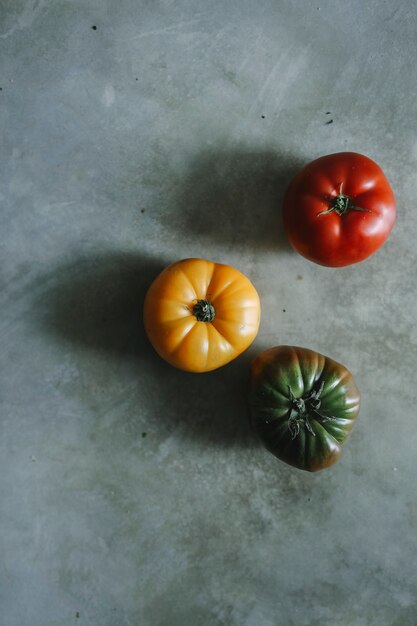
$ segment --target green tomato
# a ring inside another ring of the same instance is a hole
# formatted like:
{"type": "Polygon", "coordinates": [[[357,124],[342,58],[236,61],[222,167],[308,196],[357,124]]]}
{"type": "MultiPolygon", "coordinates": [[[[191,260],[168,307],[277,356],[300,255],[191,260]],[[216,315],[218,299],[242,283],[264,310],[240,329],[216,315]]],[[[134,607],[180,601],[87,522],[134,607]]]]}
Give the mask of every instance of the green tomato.
{"type": "Polygon", "coordinates": [[[309,471],[316,471],[330,466],[340,458],[342,445],[350,433],[359,411],[360,401],[360,394],[352,375],[344,366],[327,357],[308,349],[288,346],[278,346],[262,352],[252,363],[250,379],[249,402],[252,423],[265,446],[270,452],[283,461],[297,468],[309,471]]]}

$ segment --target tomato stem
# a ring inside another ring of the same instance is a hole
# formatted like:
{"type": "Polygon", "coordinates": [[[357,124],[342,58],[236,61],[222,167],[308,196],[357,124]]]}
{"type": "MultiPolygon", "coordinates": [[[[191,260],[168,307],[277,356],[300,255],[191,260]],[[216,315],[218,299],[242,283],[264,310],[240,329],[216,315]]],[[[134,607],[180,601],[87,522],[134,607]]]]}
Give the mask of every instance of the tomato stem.
{"type": "Polygon", "coordinates": [[[211,322],[215,317],[215,310],[213,306],[209,301],[201,299],[197,301],[193,308],[193,313],[198,321],[205,322],[211,322]]]}
{"type": "Polygon", "coordinates": [[[329,209],[319,212],[318,215],[330,214],[330,213],[335,212],[339,215],[342,216],[350,210],[354,210],[371,213],[371,210],[355,206],[349,203],[351,201],[350,197],[342,193],[343,182],[341,183],[338,195],[331,199],[331,205],[329,209]]]}
{"type": "Polygon", "coordinates": [[[302,425],[312,436],[316,436],[310,421],[312,418],[320,423],[336,420],[336,418],[322,414],[319,410],[321,406],[321,401],[320,397],[324,387],[324,381],[322,381],[318,390],[313,390],[303,398],[296,398],[290,386],[288,388],[290,399],[290,411],[288,421],[288,427],[292,439],[295,439],[299,433],[302,425]]]}

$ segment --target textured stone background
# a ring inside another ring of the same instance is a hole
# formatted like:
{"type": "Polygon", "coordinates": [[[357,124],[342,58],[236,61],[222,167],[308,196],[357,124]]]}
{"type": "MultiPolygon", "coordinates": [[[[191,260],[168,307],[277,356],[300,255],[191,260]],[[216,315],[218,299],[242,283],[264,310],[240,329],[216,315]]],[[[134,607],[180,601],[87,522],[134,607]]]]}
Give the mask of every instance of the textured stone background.
{"type": "Polygon", "coordinates": [[[415,192],[417,157],[416,102],[417,10],[414,2],[294,0],[2,0],[0,9],[1,249],[0,622],[9,626],[415,626],[417,619],[416,395],[417,379],[415,192]],[[340,463],[315,476],[289,468],[262,449],[246,425],[245,390],[249,362],[258,351],[283,342],[314,348],[346,364],[356,376],[363,394],[362,412],[340,463]],[[232,264],[251,277],[262,298],[263,317],[258,338],[247,354],[220,371],[195,377],[172,369],[152,353],[141,328],[141,306],[146,287],[163,266],[190,255],[232,264]],[[335,270],[315,266],[291,251],[282,232],[279,208],[285,185],[300,165],[320,155],[347,149],[365,153],[382,165],[398,197],[398,221],[387,245],[372,258],[357,266],[335,270]]]}

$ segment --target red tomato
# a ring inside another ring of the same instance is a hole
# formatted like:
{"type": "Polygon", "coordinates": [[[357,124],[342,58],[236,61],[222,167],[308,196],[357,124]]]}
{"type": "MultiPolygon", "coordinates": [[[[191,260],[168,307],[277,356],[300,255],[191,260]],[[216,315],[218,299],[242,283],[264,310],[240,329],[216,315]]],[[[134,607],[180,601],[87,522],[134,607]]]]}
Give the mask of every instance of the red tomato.
{"type": "Polygon", "coordinates": [[[362,261],[371,255],[384,244],[394,226],[396,209],[394,194],[382,170],[374,161],[360,154],[349,152],[342,152],[321,157],[311,162],[300,171],[290,183],[285,195],[283,213],[285,229],[290,242],[296,251],[308,259],[321,265],[335,267],[345,266],[362,261]]]}

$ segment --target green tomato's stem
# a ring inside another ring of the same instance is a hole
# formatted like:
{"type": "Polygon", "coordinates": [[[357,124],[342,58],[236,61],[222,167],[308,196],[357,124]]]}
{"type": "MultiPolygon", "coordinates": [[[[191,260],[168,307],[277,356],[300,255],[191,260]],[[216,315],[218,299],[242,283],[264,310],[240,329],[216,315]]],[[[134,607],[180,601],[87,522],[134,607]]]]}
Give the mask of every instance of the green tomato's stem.
{"type": "Polygon", "coordinates": [[[205,322],[211,322],[215,317],[215,310],[213,306],[209,301],[201,299],[197,301],[193,308],[193,313],[198,321],[205,322]]]}
{"type": "Polygon", "coordinates": [[[350,197],[342,193],[343,182],[340,185],[339,194],[332,199],[330,208],[326,210],[319,212],[317,216],[328,214],[335,212],[340,216],[346,214],[349,210],[353,210],[372,213],[371,210],[355,206],[349,203],[351,201],[350,197]]]}
{"type": "Polygon", "coordinates": [[[290,386],[288,386],[290,401],[291,401],[288,422],[288,427],[292,439],[296,438],[300,431],[301,426],[313,436],[316,436],[310,421],[312,420],[323,423],[337,419],[335,417],[325,415],[319,411],[321,405],[321,401],[320,397],[324,387],[324,381],[322,381],[318,389],[310,391],[310,393],[303,398],[296,398],[290,386]]]}

